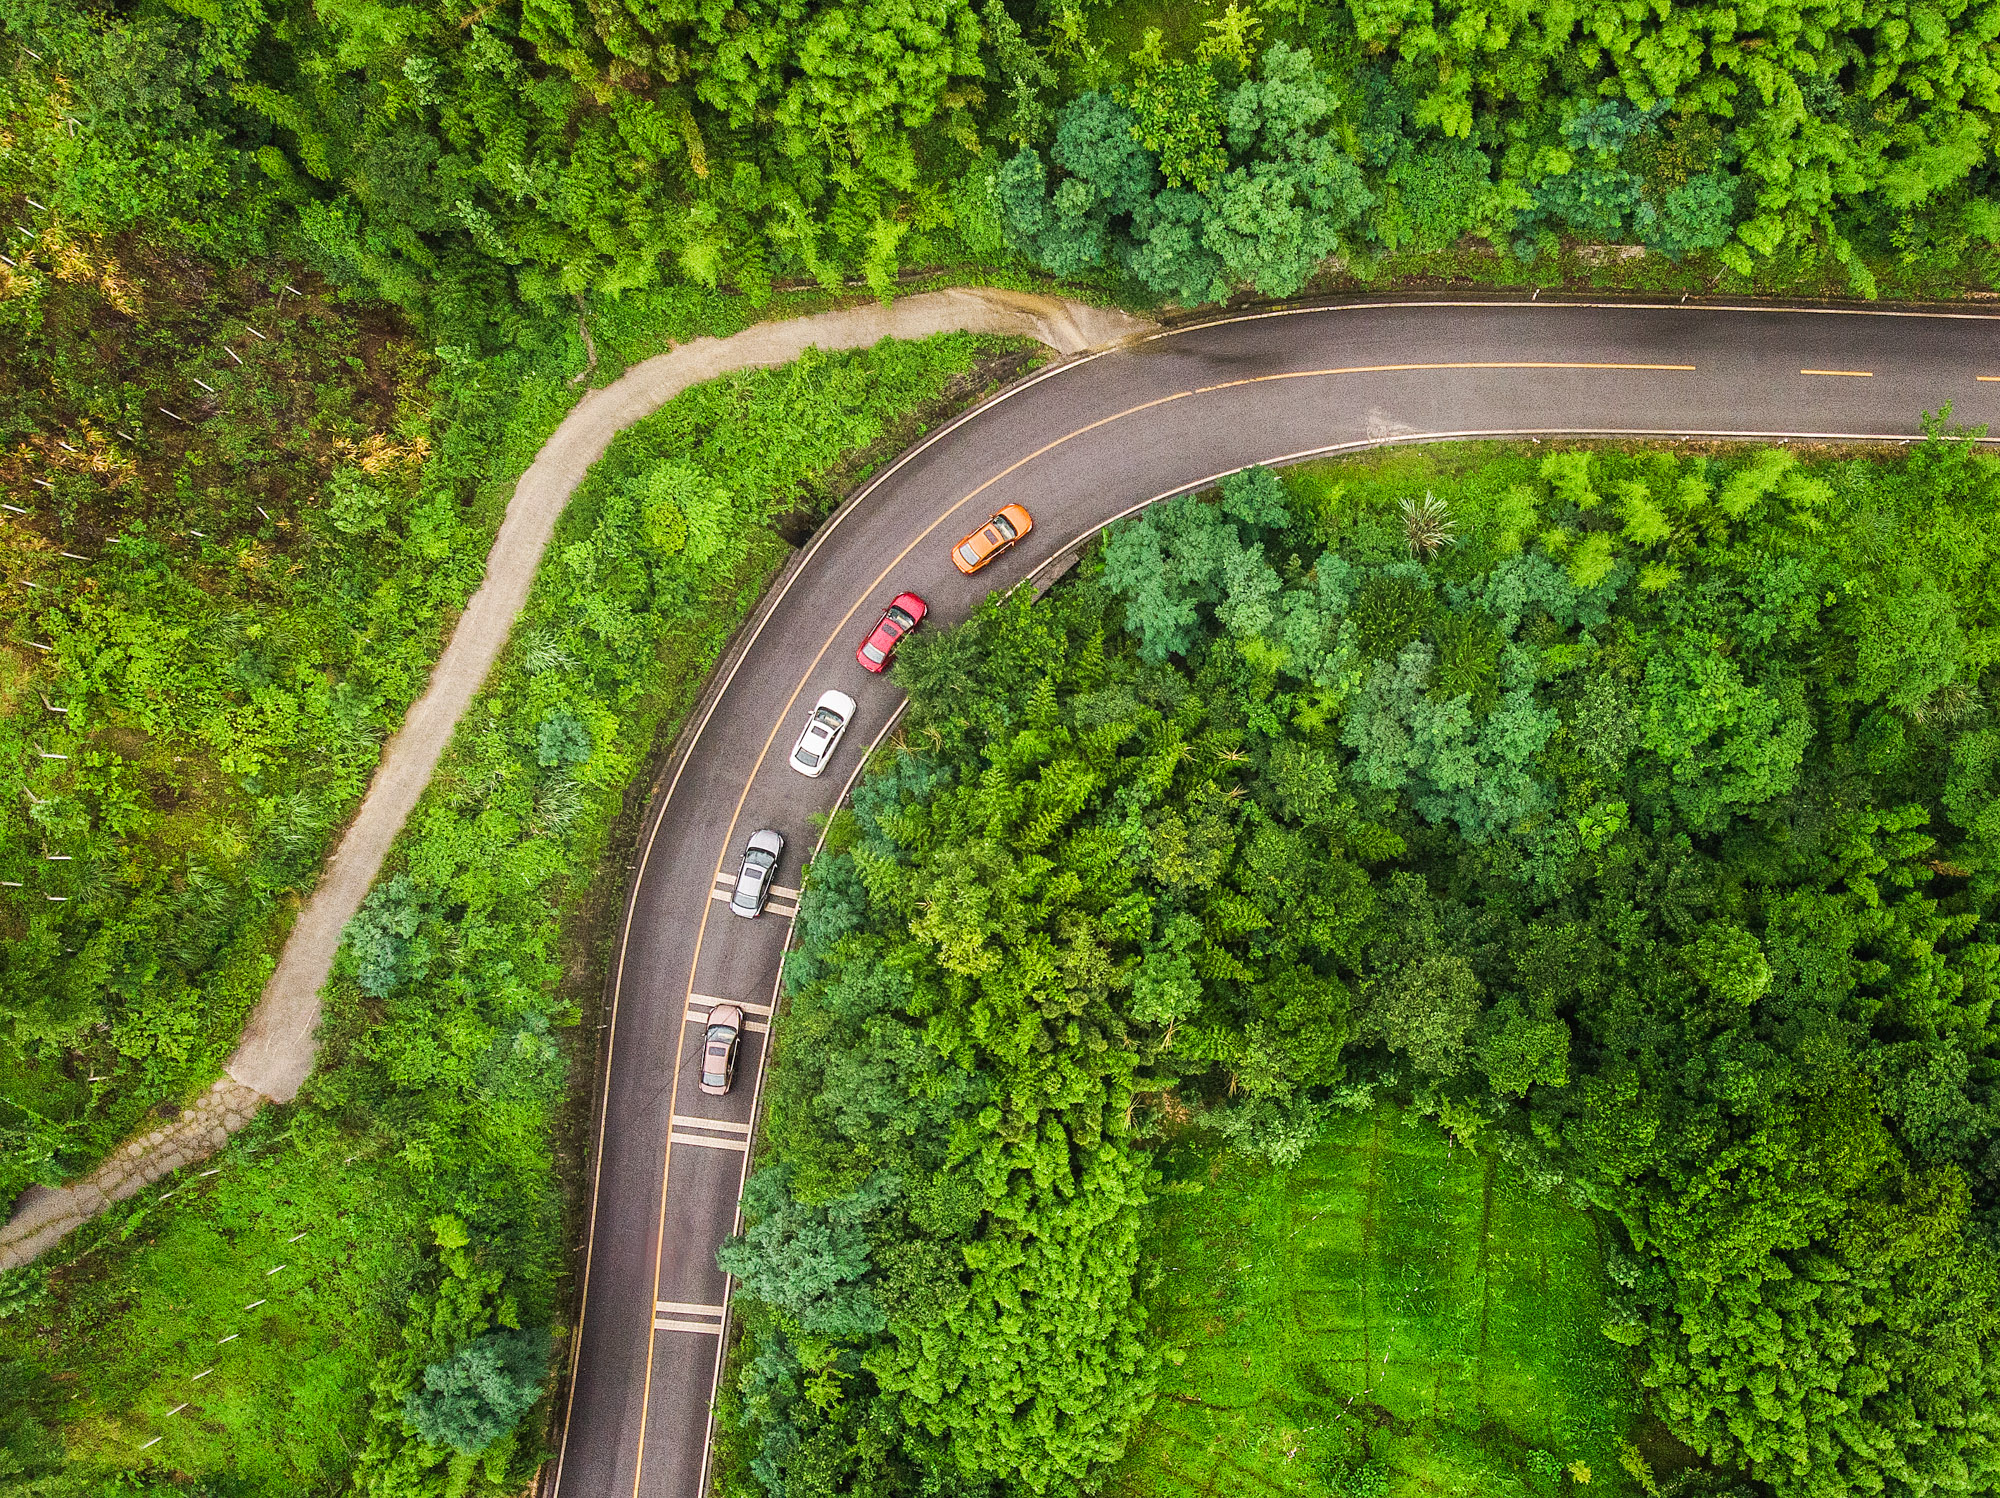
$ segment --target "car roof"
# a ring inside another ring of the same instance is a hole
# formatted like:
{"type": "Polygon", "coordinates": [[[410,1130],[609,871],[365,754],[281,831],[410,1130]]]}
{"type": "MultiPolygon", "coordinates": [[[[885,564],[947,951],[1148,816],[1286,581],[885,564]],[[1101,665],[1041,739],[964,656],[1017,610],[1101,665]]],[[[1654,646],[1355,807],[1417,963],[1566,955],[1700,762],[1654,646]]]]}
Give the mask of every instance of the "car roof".
{"type": "Polygon", "coordinates": [[[820,695],[816,708],[832,708],[844,718],[852,718],[856,708],[855,700],[849,695],[836,689],[830,689],[820,695]]]}

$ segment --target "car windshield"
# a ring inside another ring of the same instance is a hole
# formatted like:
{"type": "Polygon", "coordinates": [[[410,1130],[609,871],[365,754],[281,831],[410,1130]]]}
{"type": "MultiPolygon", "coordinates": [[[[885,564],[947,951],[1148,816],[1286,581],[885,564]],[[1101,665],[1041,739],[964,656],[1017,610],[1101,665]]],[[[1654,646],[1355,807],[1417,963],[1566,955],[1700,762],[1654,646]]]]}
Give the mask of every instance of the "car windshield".
{"type": "Polygon", "coordinates": [[[827,708],[820,708],[815,711],[815,723],[829,730],[839,727],[843,721],[839,714],[827,708]]]}
{"type": "Polygon", "coordinates": [[[817,765],[820,756],[817,752],[801,744],[795,751],[795,757],[797,761],[809,766],[817,765]]]}
{"type": "Polygon", "coordinates": [[[868,660],[880,664],[885,658],[885,653],[871,641],[864,644],[862,653],[868,660]]]}
{"type": "Polygon", "coordinates": [[[960,548],[959,555],[966,563],[971,564],[978,561],[978,553],[973,543],[969,541],[960,548]]]}
{"type": "Polygon", "coordinates": [[[914,621],[911,616],[899,608],[892,606],[887,611],[884,617],[883,623],[899,633],[913,625],[914,621]]]}
{"type": "Polygon", "coordinates": [[[1012,540],[1016,538],[1017,533],[1013,525],[1004,515],[996,514],[991,519],[991,525],[999,534],[1001,540],[1012,540]]]}
{"type": "Polygon", "coordinates": [[[719,1058],[726,1054],[727,1042],[737,1034],[733,1027],[723,1024],[710,1026],[707,1031],[708,1055],[712,1058],[719,1058]]]}

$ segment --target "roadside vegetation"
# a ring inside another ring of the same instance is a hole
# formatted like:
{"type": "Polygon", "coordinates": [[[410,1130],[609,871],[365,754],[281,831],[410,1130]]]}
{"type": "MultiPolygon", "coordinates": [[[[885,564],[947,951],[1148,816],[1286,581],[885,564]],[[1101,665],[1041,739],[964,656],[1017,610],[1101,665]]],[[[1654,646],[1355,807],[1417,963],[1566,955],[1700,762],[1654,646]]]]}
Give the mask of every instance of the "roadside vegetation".
{"type": "Polygon", "coordinates": [[[252,272],[159,262],[146,247],[70,244],[51,230],[53,267],[0,280],[0,474],[13,503],[0,530],[0,790],[9,806],[0,831],[0,1201],[90,1167],[153,1107],[173,1108],[212,1079],[234,1042],[300,900],[477,579],[511,481],[568,404],[545,348],[482,364],[438,360],[393,312],[360,310],[316,289],[300,297],[252,272]]]}
{"type": "MultiPolygon", "coordinates": [[[[1195,1210],[1224,1218],[1259,1201],[1191,1205],[1206,1173],[1174,1164],[1196,1122],[1240,1152],[1296,1172],[1386,1100],[1435,1122],[1552,1225],[1589,1211],[1604,1256],[1564,1255],[1530,1320],[1593,1414],[1573,1426],[1527,1414],[1503,1377],[1418,1445],[1387,1364],[1377,1425],[1332,1454],[1331,1491],[1363,1495],[1482,1462],[1480,1481],[1569,1497],[1602,1487],[1797,1498],[1983,1490],[2000,1472],[1988,1411],[2000,1395],[2000,1268],[1986,1224],[2000,1197],[1992,1108],[1993,687],[2000,468],[1936,424],[1907,458],[1802,459],[1792,450],[1447,449],[1241,475],[1128,521],[1042,602],[998,597],[960,629],[911,642],[896,669],[912,700],[901,744],[883,752],[808,872],[744,1236],[722,1250],[744,1309],[727,1410],[730,1493],[1033,1494],[1091,1491],[1159,1421],[1163,1390],[1203,1397],[1180,1379],[1305,1380],[1285,1368],[1188,1352],[1182,1308],[1220,1288],[1202,1262],[1150,1257],[1195,1210]],[[1618,1428],[1620,1367],[1657,1432],[1618,1428]]],[[[1263,1294],[1253,1226],[1229,1236],[1236,1306],[1263,1294]]],[[[1450,1235],[1455,1195],[1441,1188],[1413,1207],[1450,1235]]],[[[1335,1241],[1309,1271],[1354,1290],[1335,1241]]],[[[1353,1355],[1333,1323],[1302,1358],[1353,1355]]],[[[1238,1459],[1238,1433],[1212,1431],[1210,1461],[1238,1459]]]]}
{"type": "Polygon", "coordinates": [[[332,989],[320,1063],[296,1105],[269,1109],[200,1175],[189,1171],[107,1214],[29,1270],[0,1277],[0,1382],[18,1402],[14,1425],[0,1419],[0,1493],[83,1496],[119,1472],[155,1473],[159,1492],[452,1494],[515,1493],[541,1459],[546,1374],[570,1308],[563,1177],[552,1168],[572,1079],[589,1076],[593,1038],[576,1027],[602,985],[601,952],[589,916],[622,891],[623,856],[606,842],[660,742],[695,700],[706,672],[789,549],[778,528],[808,528],[837,502],[841,478],[915,433],[910,424],[1023,362],[1013,344],[951,336],[848,355],[822,355],[697,387],[619,436],[567,509],[509,651],[473,707],[348,939],[332,989]]]}

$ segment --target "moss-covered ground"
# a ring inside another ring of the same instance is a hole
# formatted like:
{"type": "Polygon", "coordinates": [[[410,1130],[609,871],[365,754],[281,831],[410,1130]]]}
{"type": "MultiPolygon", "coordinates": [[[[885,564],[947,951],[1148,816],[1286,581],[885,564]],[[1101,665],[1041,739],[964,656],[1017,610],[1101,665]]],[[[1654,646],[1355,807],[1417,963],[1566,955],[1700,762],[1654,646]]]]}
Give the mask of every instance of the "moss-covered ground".
{"type": "Polygon", "coordinates": [[[1617,1457],[1638,1400],[1621,1348],[1601,1334],[1606,1278],[1592,1218],[1530,1187],[1504,1163],[1457,1145],[1432,1122],[1384,1105],[1341,1121],[1291,1169],[1274,1169],[1221,1150],[1212,1136],[1194,1134],[1165,1154],[1168,1189],[1155,1213],[1149,1254],[1157,1276],[1147,1296],[1154,1334],[1167,1353],[1159,1400],[1112,1486],[1119,1498],[1336,1494],[1367,1498],[1425,1494],[1491,1498],[1615,1493],[1630,1485],[1617,1457]]]}

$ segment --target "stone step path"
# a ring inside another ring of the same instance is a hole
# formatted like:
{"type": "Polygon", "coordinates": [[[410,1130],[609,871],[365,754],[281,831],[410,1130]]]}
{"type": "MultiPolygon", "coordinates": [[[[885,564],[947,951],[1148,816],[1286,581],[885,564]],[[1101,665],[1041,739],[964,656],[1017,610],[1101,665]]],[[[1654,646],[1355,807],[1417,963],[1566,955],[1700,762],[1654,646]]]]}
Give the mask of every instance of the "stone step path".
{"type": "Polygon", "coordinates": [[[870,347],[884,338],[916,339],[950,331],[1031,337],[1068,357],[1134,337],[1152,326],[1116,311],[1056,298],[996,288],[958,288],[751,327],[728,338],[698,338],[633,367],[610,385],[586,394],[545,444],[517,485],[493,545],[482,582],[454,629],[424,692],[386,748],[360,808],[295,924],[222,1078],[172,1124],[131,1140],[90,1175],[60,1188],[30,1188],[0,1231],[0,1270],[26,1264],[112,1203],[213,1152],[267,1101],[290,1101],[304,1084],[316,1056],[320,998],[346,925],[365,899],[395,839],[426,787],[459,719],[483,684],[528,596],[539,562],[569,497],[618,432],[655,411],[687,387],[738,370],[791,363],[809,347],[838,350],[870,347]]]}
{"type": "Polygon", "coordinates": [[[26,1264],[98,1213],[179,1169],[208,1157],[246,1124],[267,1099],[255,1089],[226,1076],[218,1080],[175,1119],[127,1142],[87,1177],[62,1188],[32,1187],[19,1198],[12,1217],[0,1232],[0,1269],[26,1264]]]}

